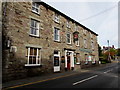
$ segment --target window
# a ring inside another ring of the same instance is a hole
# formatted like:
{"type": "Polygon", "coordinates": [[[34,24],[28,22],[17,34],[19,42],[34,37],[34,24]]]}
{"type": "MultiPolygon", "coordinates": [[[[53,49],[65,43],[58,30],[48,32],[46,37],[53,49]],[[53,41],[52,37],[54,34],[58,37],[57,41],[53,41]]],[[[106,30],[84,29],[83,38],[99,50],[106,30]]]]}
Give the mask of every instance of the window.
{"type": "Polygon", "coordinates": [[[78,25],[75,25],[75,31],[78,31],[78,25]]]}
{"type": "Polygon", "coordinates": [[[88,63],[88,56],[89,55],[85,54],[85,62],[86,66],[88,63]]]}
{"type": "Polygon", "coordinates": [[[70,21],[68,20],[66,24],[68,29],[69,27],[70,29],[70,21]]]}
{"type": "Polygon", "coordinates": [[[41,63],[41,53],[40,48],[27,47],[27,54],[26,52],[27,56],[28,60],[26,65],[25,63],[25,66],[31,66],[40,65],[41,63]]]}
{"type": "Polygon", "coordinates": [[[76,42],[75,40],[75,45],[77,46],[81,45],[79,43],[79,38],[76,42]]]}
{"type": "Polygon", "coordinates": [[[54,19],[55,22],[59,23],[59,16],[56,12],[55,14],[54,19]]]}
{"type": "Polygon", "coordinates": [[[83,30],[83,34],[86,35],[87,33],[87,31],[85,30],[83,30]]]}
{"type": "Polygon", "coordinates": [[[60,52],[58,51],[54,51],[54,66],[60,66],[60,52]]]}
{"type": "Polygon", "coordinates": [[[67,33],[67,43],[70,44],[71,44],[71,34],[69,33],[67,33]]]}
{"type": "Polygon", "coordinates": [[[54,41],[60,41],[60,30],[58,28],[54,28],[54,41]]]}
{"type": "Polygon", "coordinates": [[[75,64],[80,64],[80,54],[78,53],[77,52],[74,58],[75,60],[75,64]]]}
{"type": "Polygon", "coordinates": [[[91,44],[91,48],[94,49],[94,42],[92,40],[91,44]]]}
{"type": "Polygon", "coordinates": [[[90,33],[90,37],[92,38],[92,33],[90,33]]]}
{"type": "Polygon", "coordinates": [[[38,4],[34,2],[32,4],[32,11],[35,13],[39,14],[40,13],[39,4],[38,4]]]}
{"type": "Polygon", "coordinates": [[[77,31],[76,30],[73,34],[73,40],[76,46],[79,46],[79,32],[77,31]]]}
{"type": "Polygon", "coordinates": [[[87,42],[85,38],[84,41],[84,48],[87,48],[87,42]]]}
{"type": "Polygon", "coordinates": [[[39,38],[39,22],[35,20],[31,19],[31,24],[30,31],[30,35],[34,36],[38,36],[39,38]]]}

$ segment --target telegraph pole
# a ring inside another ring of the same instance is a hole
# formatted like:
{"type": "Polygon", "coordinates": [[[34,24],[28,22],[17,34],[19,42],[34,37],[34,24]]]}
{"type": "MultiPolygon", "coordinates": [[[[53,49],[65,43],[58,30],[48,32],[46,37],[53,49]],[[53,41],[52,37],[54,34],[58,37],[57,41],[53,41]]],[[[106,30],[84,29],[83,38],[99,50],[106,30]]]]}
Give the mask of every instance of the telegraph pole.
{"type": "Polygon", "coordinates": [[[110,51],[109,44],[109,40],[107,40],[108,44],[108,61],[112,61],[110,59],[110,51]]]}

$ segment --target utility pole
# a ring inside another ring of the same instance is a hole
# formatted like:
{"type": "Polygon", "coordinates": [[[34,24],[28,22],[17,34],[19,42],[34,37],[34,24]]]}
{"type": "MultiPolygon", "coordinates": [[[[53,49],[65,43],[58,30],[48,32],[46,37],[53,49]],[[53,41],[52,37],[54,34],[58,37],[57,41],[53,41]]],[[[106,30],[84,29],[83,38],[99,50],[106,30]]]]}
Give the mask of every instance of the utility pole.
{"type": "Polygon", "coordinates": [[[109,44],[109,40],[107,40],[108,44],[108,61],[111,61],[110,54],[110,49],[109,44]]]}

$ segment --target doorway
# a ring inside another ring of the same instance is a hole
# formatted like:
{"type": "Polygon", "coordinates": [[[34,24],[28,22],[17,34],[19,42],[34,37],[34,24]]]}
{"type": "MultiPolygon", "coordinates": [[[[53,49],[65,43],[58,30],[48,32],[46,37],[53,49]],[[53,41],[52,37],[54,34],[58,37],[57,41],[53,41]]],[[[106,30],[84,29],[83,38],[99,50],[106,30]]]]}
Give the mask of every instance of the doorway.
{"type": "Polygon", "coordinates": [[[70,65],[70,56],[71,55],[67,56],[67,70],[70,70],[71,66],[70,65]]]}
{"type": "Polygon", "coordinates": [[[70,51],[66,50],[65,53],[65,69],[68,70],[73,70],[74,66],[74,55],[73,57],[74,52],[72,51],[70,51]]]}

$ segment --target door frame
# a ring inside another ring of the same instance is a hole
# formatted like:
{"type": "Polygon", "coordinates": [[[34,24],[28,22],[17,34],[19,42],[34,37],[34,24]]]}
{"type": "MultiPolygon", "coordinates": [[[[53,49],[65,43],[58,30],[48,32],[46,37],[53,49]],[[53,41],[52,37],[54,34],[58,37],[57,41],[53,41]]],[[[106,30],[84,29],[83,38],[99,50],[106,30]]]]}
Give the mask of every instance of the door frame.
{"type": "Polygon", "coordinates": [[[70,71],[72,66],[73,68],[74,66],[74,51],[66,50],[65,51],[65,68],[69,68],[67,66],[67,54],[69,51],[70,55],[70,71]]]}
{"type": "Polygon", "coordinates": [[[52,71],[57,72],[61,71],[60,70],[60,51],[58,51],[58,54],[54,54],[53,57],[54,55],[53,60],[53,68],[54,70],[52,71]],[[54,66],[54,57],[59,57],[59,66],[54,66]]]}

